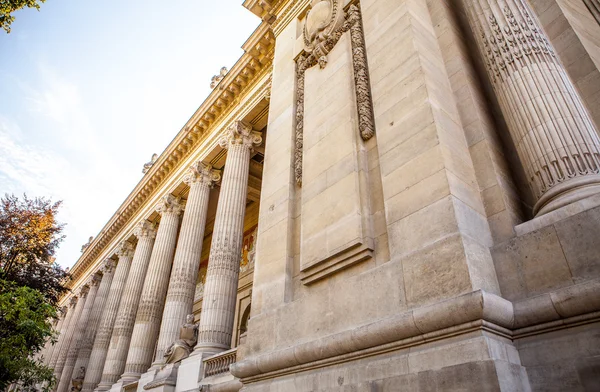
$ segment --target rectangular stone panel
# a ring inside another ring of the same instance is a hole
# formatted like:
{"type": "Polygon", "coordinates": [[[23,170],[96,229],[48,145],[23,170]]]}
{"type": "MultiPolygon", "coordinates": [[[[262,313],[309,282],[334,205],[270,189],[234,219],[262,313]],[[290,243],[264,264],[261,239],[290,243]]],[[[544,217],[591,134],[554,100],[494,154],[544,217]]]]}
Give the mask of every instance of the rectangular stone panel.
{"type": "Polygon", "coordinates": [[[300,269],[302,281],[307,285],[341,269],[371,258],[373,249],[367,184],[367,158],[359,133],[353,75],[351,46],[349,34],[344,34],[335,47],[328,55],[328,63],[322,70],[318,65],[308,69],[305,74],[303,177],[302,193],[301,256],[300,269]]]}

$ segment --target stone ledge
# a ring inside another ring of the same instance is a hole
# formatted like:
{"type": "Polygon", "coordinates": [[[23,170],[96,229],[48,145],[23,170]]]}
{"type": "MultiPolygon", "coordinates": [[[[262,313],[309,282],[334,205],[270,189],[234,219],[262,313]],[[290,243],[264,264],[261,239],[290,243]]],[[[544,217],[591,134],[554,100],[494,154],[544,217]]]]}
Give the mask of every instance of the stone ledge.
{"type": "Polygon", "coordinates": [[[472,292],[435,304],[408,311],[399,315],[335,334],[284,349],[248,358],[231,365],[230,370],[232,375],[241,379],[258,378],[269,373],[285,373],[289,370],[308,367],[320,361],[323,365],[351,360],[355,357],[365,356],[442,339],[476,330],[486,330],[511,339],[532,331],[523,328],[533,326],[537,334],[549,329],[557,329],[557,321],[563,328],[573,323],[589,322],[589,317],[577,317],[586,314],[596,319],[600,310],[600,280],[593,280],[522,301],[515,304],[500,297],[480,290],[472,292]],[[550,306],[555,309],[554,314],[550,310],[550,306]]]}

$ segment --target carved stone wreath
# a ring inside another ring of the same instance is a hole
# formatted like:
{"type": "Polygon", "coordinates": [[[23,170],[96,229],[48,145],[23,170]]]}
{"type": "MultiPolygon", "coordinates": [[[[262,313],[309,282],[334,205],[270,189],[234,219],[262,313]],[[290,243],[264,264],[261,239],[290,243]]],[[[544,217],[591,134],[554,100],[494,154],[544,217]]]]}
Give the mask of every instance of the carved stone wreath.
{"type": "Polygon", "coordinates": [[[303,52],[296,60],[296,75],[297,79],[296,102],[295,162],[295,178],[298,185],[302,185],[303,124],[304,126],[304,89],[305,71],[317,64],[323,69],[327,64],[327,55],[333,48],[345,32],[350,31],[355,88],[357,104],[359,132],[363,140],[368,140],[375,134],[375,126],[367,60],[361,15],[359,8],[355,5],[350,6],[347,13],[344,13],[340,6],[340,0],[314,0],[311,9],[307,15],[303,31],[303,35],[305,47],[303,52]]]}

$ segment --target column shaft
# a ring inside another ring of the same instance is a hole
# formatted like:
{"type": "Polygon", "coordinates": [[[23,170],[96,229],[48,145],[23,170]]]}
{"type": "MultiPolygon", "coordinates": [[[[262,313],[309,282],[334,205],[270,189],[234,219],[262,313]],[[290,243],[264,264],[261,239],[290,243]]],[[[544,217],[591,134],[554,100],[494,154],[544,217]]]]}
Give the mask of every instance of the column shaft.
{"type": "Polygon", "coordinates": [[[155,360],[156,364],[162,363],[164,352],[179,337],[180,327],[184,324],[186,316],[192,312],[197,277],[202,250],[210,191],[214,183],[219,180],[220,174],[199,162],[191,167],[188,174],[184,180],[191,188],[187,200],[169,283],[156,351],[155,360]]]}
{"type": "Polygon", "coordinates": [[[101,391],[110,389],[113,384],[117,382],[123,372],[133,329],[138,306],[156,235],[156,231],[153,225],[147,221],[142,221],[134,233],[138,238],[138,243],[134,255],[126,285],[116,318],[100,383],[96,389],[101,391]]]}
{"type": "Polygon", "coordinates": [[[77,323],[74,335],[71,341],[64,367],[60,379],[58,383],[57,392],[66,392],[70,389],[74,366],[78,355],[81,342],[81,340],[88,325],[89,319],[99,285],[100,276],[96,273],[89,283],[90,288],[86,298],[84,307],[77,323]]]}
{"type": "Polygon", "coordinates": [[[468,17],[488,72],[522,164],[536,200],[534,214],[540,215],[591,195],[600,192],[600,141],[598,134],[582,101],[525,0],[464,0],[468,17]]]}
{"type": "Polygon", "coordinates": [[[217,352],[230,348],[236,304],[240,258],[243,236],[243,228],[246,202],[250,155],[253,144],[258,144],[262,141],[259,134],[253,131],[251,127],[241,122],[236,122],[227,132],[225,138],[221,140],[221,146],[228,148],[228,153],[225,166],[215,221],[208,266],[196,351],[203,352],[217,352]]]}
{"type": "Polygon", "coordinates": [[[92,350],[82,389],[82,392],[89,392],[93,391],[101,380],[103,370],[117,314],[131,265],[133,256],[133,246],[128,242],[123,242],[117,252],[119,256],[119,260],[115,270],[113,279],[99,323],[92,350]]]}
{"type": "Polygon", "coordinates": [[[54,374],[57,380],[60,380],[70,347],[79,325],[79,320],[84,308],[86,302],[87,294],[89,290],[89,286],[85,285],[80,291],[78,295],[79,298],[72,317],[69,328],[66,333],[64,342],[61,348],[54,370],[54,374]]]}
{"type": "MultiPolygon", "coordinates": [[[[46,349],[44,350],[43,357],[43,363],[49,366],[52,356],[54,350],[58,342],[52,344],[50,340],[46,343],[46,349]]],[[[62,328],[66,315],[66,307],[61,307],[58,312],[59,318],[56,324],[52,329],[59,334],[62,328]]]]}
{"type": "Polygon", "coordinates": [[[182,202],[171,195],[166,195],[157,207],[157,211],[162,215],[150,261],[140,300],[125,367],[125,371],[122,377],[123,382],[128,383],[136,380],[150,367],[162,316],[166,292],[168,287],[170,273],[176,246],[179,223],[179,217],[182,210],[182,202]]]}
{"type": "Polygon", "coordinates": [[[60,330],[58,339],[53,350],[51,358],[49,362],[49,367],[54,368],[56,364],[60,351],[65,339],[74,311],[76,305],[77,299],[76,297],[72,297],[69,305],[66,310],[65,318],[60,330]]]}
{"type": "Polygon", "coordinates": [[[105,263],[102,269],[103,276],[98,289],[88,323],[86,329],[82,338],[77,359],[74,368],[74,372],[78,372],[83,367],[87,374],[90,357],[94,343],[94,339],[100,323],[104,307],[109,294],[110,289],[115,273],[115,262],[109,258],[105,263]]]}

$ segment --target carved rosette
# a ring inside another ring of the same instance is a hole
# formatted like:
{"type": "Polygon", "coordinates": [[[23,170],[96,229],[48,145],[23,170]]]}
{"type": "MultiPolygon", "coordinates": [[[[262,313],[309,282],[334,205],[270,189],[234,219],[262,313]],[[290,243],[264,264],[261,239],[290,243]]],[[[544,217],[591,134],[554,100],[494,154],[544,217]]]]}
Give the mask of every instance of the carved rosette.
{"type": "Polygon", "coordinates": [[[375,133],[375,124],[365,43],[360,9],[354,4],[349,7],[347,15],[343,13],[336,0],[329,1],[313,1],[313,8],[309,11],[303,31],[305,50],[296,58],[296,76],[297,80],[296,95],[296,122],[294,162],[295,179],[298,185],[302,185],[302,164],[303,144],[305,71],[317,64],[323,69],[327,63],[327,55],[334,47],[345,32],[350,31],[352,50],[352,62],[357,106],[359,131],[362,139],[368,141],[375,133]]]}
{"type": "Polygon", "coordinates": [[[189,168],[187,173],[184,178],[183,181],[189,186],[194,183],[199,183],[203,185],[207,186],[211,188],[220,180],[221,174],[219,170],[216,170],[210,165],[205,164],[200,161],[198,161],[189,168]]]}
{"type": "Polygon", "coordinates": [[[134,252],[134,246],[128,241],[122,241],[118,246],[115,252],[119,257],[132,257],[134,252]]]}
{"type": "Polygon", "coordinates": [[[260,132],[254,131],[251,125],[243,121],[235,121],[232,125],[227,128],[224,135],[219,142],[219,145],[223,148],[227,149],[236,146],[242,146],[252,150],[255,145],[257,146],[262,143],[262,137],[260,132]]]}
{"type": "Polygon", "coordinates": [[[157,230],[154,224],[146,220],[140,222],[134,231],[134,235],[139,238],[143,237],[147,237],[153,239],[155,239],[157,230]]]}

